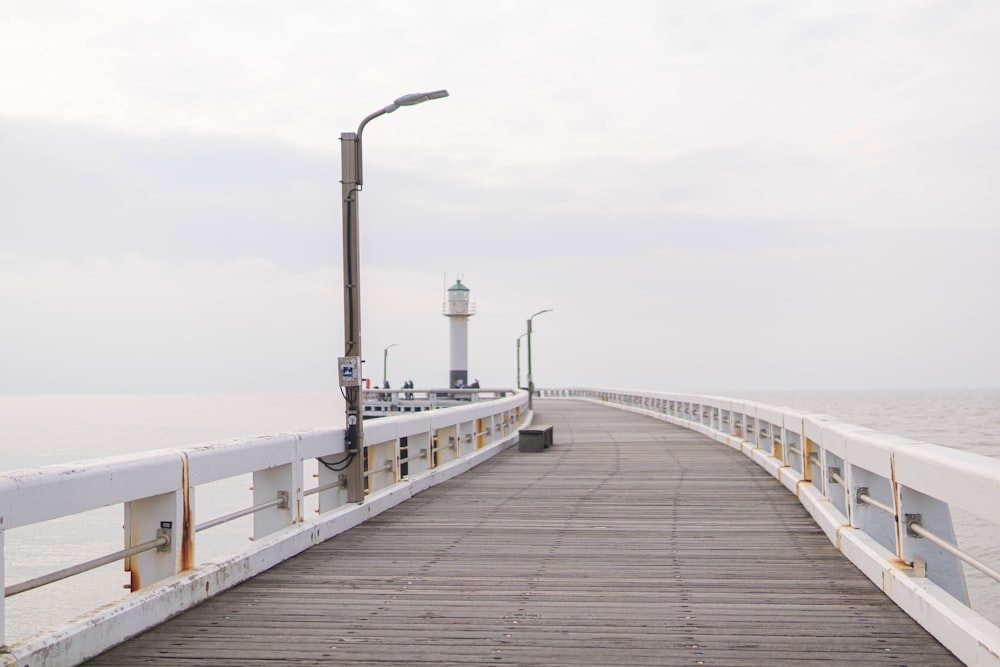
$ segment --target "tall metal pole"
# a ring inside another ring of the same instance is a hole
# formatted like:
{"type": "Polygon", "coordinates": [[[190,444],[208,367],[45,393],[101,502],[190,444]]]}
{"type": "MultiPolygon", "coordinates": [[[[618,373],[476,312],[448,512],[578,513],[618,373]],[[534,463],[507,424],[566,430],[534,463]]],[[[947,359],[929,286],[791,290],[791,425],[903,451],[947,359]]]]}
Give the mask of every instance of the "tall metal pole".
{"type": "Polygon", "coordinates": [[[529,395],[529,402],[528,404],[529,410],[533,410],[533,403],[534,387],[532,369],[531,338],[532,328],[532,318],[528,318],[527,323],[526,335],[527,337],[527,380],[529,395]]]}
{"type": "Polygon", "coordinates": [[[363,433],[361,377],[362,373],[359,228],[358,197],[363,185],[362,150],[362,133],[368,122],[384,114],[391,113],[401,106],[409,106],[448,96],[446,89],[424,93],[409,94],[396,99],[393,103],[369,115],[362,120],[356,132],[341,133],[342,163],[342,200],[343,222],[345,355],[340,360],[340,384],[346,396],[345,446],[349,458],[345,469],[347,485],[348,502],[360,503],[364,501],[364,437],[363,433]]]}
{"type": "Polygon", "coordinates": [[[516,388],[522,388],[521,383],[521,359],[520,355],[521,343],[521,339],[527,335],[526,333],[517,337],[516,342],[517,370],[516,388]]]}
{"type": "Polygon", "coordinates": [[[382,386],[385,387],[387,383],[387,364],[388,350],[392,347],[396,346],[399,344],[393,343],[384,348],[383,373],[383,381],[382,386]]]}
{"type": "Polygon", "coordinates": [[[341,133],[342,161],[342,176],[344,277],[344,315],[345,359],[352,360],[356,384],[345,384],[343,362],[341,368],[341,382],[344,386],[346,401],[346,448],[350,461],[345,470],[348,495],[348,502],[359,503],[364,501],[363,428],[361,390],[361,335],[358,197],[362,184],[359,167],[360,157],[360,143],[358,133],[341,133]]]}
{"type": "Polygon", "coordinates": [[[527,340],[527,357],[528,363],[527,376],[529,396],[529,410],[533,409],[534,384],[533,380],[532,367],[531,338],[532,328],[532,321],[534,317],[546,312],[551,312],[552,309],[545,309],[534,314],[527,319],[527,328],[526,332],[527,340]]]}

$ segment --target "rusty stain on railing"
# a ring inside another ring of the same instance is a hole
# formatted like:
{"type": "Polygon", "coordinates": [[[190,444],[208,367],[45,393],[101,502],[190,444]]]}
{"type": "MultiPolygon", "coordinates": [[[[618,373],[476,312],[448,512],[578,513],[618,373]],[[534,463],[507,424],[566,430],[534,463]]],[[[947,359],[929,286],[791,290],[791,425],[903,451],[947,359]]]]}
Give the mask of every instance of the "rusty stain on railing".
{"type": "Polygon", "coordinates": [[[186,452],[182,452],[182,477],[183,511],[181,537],[179,572],[193,568],[195,564],[194,557],[195,546],[194,539],[193,509],[190,499],[190,481],[189,460],[186,452]]]}

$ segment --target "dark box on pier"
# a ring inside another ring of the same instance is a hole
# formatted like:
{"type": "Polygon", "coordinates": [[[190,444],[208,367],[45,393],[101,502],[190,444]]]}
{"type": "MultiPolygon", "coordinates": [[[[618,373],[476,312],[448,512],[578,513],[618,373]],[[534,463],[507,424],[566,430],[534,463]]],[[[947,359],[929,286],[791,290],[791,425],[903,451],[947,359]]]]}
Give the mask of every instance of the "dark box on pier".
{"type": "Polygon", "coordinates": [[[537,425],[524,428],[519,430],[519,451],[524,452],[540,452],[549,447],[553,444],[553,426],[549,425],[537,425]]]}

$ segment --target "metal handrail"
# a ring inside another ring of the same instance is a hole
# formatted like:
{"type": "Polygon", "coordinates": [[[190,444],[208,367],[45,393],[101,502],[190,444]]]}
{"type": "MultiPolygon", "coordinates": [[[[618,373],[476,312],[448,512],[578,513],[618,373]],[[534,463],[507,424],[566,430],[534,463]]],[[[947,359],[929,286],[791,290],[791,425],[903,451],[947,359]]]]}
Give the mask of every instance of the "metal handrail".
{"type": "Polygon", "coordinates": [[[419,453],[412,456],[408,456],[400,459],[400,463],[408,463],[414,460],[425,459],[427,456],[427,448],[423,448],[419,450],[419,453]]]}
{"type": "Polygon", "coordinates": [[[373,475],[381,472],[393,470],[393,461],[387,460],[383,466],[379,468],[369,470],[364,473],[364,477],[367,478],[373,475]]]}
{"type": "Polygon", "coordinates": [[[907,525],[907,531],[927,539],[937,546],[982,572],[996,581],[1000,582],[1000,572],[964,552],[956,546],[945,540],[939,537],[924,527],[918,521],[910,521],[907,525]]]}
{"type": "Polygon", "coordinates": [[[249,507],[205,522],[195,526],[195,533],[211,528],[274,506],[281,507],[287,507],[289,500],[287,492],[280,491],[277,498],[270,501],[249,507]]]}
{"type": "Polygon", "coordinates": [[[307,496],[330,490],[337,488],[346,488],[346,479],[339,479],[336,481],[332,482],[305,490],[302,495],[307,496]]]}
{"type": "Polygon", "coordinates": [[[868,487],[858,487],[856,497],[859,504],[871,506],[885,513],[895,517],[896,513],[895,509],[876,500],[867,494],[868,487]]]}
{"type": "Polygon", "coordinates": [[[5,598],[77,575],[134,555],[169,545],[171,539],[166,535],[161,535],[155,539],[148,541],[134,547],[128,548],[44,575],[5,587],[4,592],[5,598]]]}

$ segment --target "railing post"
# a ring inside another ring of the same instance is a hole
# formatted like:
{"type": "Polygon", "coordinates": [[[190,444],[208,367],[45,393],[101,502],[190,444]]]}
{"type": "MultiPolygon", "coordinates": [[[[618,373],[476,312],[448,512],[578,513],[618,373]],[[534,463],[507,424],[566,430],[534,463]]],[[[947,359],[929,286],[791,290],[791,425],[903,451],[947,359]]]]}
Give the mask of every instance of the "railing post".
{"type": "Polygon", "coordinates": [[[440,428],[436,429],[437,439],[437,445],[436,466],[440,466],[458,458],[460,449],[460,444],[459,437],[460,433],[458,424],[453,424],[440,428]]]}
{"type": "Polygon", "coordinates": [[[959,560],[913,532],[909,528],[910,520],[916,520],[922,526],[940,538],[952,544],[958,544],[948,504],[929,496],[901,485],[898,487],[901,528],[901,559],[912,564],[917,558],[926,562],[926,571],[928,578],[964,604],[970,605],[969,597],[962,564],[959,560]]]}
{"type": "Polygon", "coordinates": [[[407,476],[411,477],[427,470],[431,467],[432,455],[432,432],[428,431],[407,436],[407,456],[409,460],[407,464],[407,476]]]}
{"type": "Polygon", "coordinates": [[[850,487],[849,501],[851,510],[849,515],[852,526],[868,534],[885,549],[894,554],[899,555],[899,549],[895,518],[865,503],[861,496],[868,496],[877,502],[895,509],[898,518],[894,488],[890,479],[853,464],[849,464],[849,476],[848,480],[850,487]]]}
{"type": "Polygon", "coordinates": [[[475,449],[475,440],[474,433],[476,432],[475,421],[463,421],[458,424],[456,435],[457,441],[456,456],[460,458],[470,453],[475,449]]]}
{"type": "Polygon", "coordinates": [[[183,488],[176,491],[134,500],[124,504],[124,548],[131,548],[164,535],[170,540],[167,545],[125,558],[125,570],[130,572],[130,590],[134,591],[171,576],[183,570],[188,565],[184,562],[185,494],[183,488]]]}
{"type": "Polygon", "coordinates": [[[253,472],[253,501],[255,505],[264,503],[280,498],[285,498],[278,506],[254,513],[254,539],[258,539],[301,521],[302,517],[302,465],[299,461],[253,472]]]}
{"type": "Polygon", "coordinates": [[[398,437],[391,440],[368,444],[367,448],[369,464],[367,470],[369,495],[395,484],[399,479],[399,468],[398,437]]]}
{"type": "Polygon", "coordinates": [[[334,455],[325,458],[330,463],[330,468],[320,462],[318,468],[318,486],[325,487],[339,482],[341,484],[319,492],[318,497],[318,510],[321,514],[337,508],[347,503],[348,499],[346,483],[346,472],[330,469],[339,467],[336,462],[341,459],[341,455],[334,455]]]}

